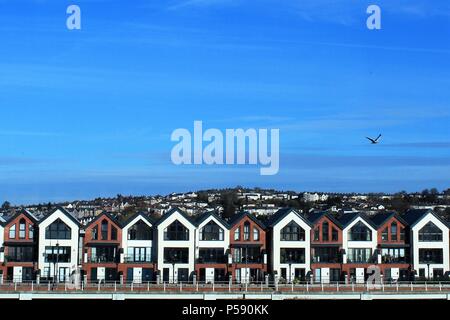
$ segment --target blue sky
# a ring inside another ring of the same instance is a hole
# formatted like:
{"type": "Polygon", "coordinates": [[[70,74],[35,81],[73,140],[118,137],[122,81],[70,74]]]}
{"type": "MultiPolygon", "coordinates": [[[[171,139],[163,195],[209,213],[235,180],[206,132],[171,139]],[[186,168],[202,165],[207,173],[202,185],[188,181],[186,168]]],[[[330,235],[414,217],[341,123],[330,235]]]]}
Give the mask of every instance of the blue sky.
{"type": "Polygon", "coordinates": [[[416,190],[432,187],[450,188],[450,3],[446,1],[410,0],[406,1],[236,0],[109,1],[105,0],[49,1],[0,0],[0,201],[8,200],[16,204],[66,200],[123,194],[157,194],[236,185],[270,187],[279,189],[354,192],[416,190]],[[202,120],[205,128],[280,128],[280,172],[274,176],[260,176],[258,166],[174,166],[170,160],[170,133],[177,128],[192,128],[194,120],[202,120]],[[376,3],[382,8],[382,30],[371,31],[366,28],[366,7],[376,3]],[[66,30],[66,8],[71,4],[80,5],[82,13],[82,31],[66,30]],[[374,146],[367,143],[365,135],[374,136],[383,133],[382,143],[374,146]]]}

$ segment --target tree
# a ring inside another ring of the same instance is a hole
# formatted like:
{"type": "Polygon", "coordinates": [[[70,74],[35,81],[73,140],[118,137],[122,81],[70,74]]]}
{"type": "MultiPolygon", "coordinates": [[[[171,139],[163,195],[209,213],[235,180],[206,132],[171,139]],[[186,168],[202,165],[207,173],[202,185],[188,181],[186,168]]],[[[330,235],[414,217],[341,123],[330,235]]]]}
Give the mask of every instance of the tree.
{"type": "Polygon", "coordinates": [[[236,207],[235,202],[237,199],[235,191],[231,191],[225,193],[221,195],[221,205],[222,205],[224,209],[223,213],[223,217],[226,218],[232,217],[235,213],[236,211],[236,207]]]}
{"type": "Polygon", "coordinates": [[[1,208],[2,210],[6,210],[5,211],[10,209],[11,207],[11,205],[9,201],[5,201],[2,205],[1,208]]]}

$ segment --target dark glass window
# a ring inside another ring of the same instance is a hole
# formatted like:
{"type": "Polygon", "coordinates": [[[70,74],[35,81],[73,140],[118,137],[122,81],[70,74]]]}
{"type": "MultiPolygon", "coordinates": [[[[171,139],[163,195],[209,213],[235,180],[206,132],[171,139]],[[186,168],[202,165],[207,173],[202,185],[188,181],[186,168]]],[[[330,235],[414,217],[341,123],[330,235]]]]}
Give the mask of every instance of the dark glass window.
{"type": "Polygon", "coordinates": [[[433,264],[442,264],[443,262],[443,249],[419,249],[419,263],[426,264],[428,263],[433,264]]]}
{"type": "Polygon", "coordinates": [[[314,241],[319,241],[320,239],[320,232],[319,227],[316,227],[314,230],[314,241]]]}
{"type": "Polygon", "coordinates": [[[338,230],[336,228],[332,228],[332,241],[338,241],[338,230]]]}
{"type": "Polygon", "coordinates": [[[280,262],[283,263],[305,263],[305,249],[303,248],[281,248],[280,251],[280,262]]]}
{"type": "Polygon", "coordinates": [[[396,222],[393,222],[391,225],[391,241],[397,241],[398,237],[398,226],[396,222]]]}
{"type": "Polygon", "coordinates": [[[289,224],[284,227],[281,231],[281,241],[305,241],[305,230],[299,226],[296,222],[292,221],[289,224]]]}
{"type": "Polygon", "coordinates": [[[384,229],[383,229],[381,237],[383,242],[384,240],[386,243],[389,239],[388,238],[388,229],[387,227],[384,229]]]}
{"type": "Polygon", "coordinates": [[[71,239],[71,229],[59,218],[56,220],[46,228],[46,239],[71,239]]]}
{"type": "Polygon", "coordinates": [[[98,240],[98,225],[97,225],[93,227],[92,230],[92,240],[98,240]]]}
{"type": "Polygon", "coordinates": [[[26,223],[25,219],[21,218],[23,219],[20,219],[19,224],[19,239],[25,239],[26,237],[26,223]]]}
{"type": "Polygon", "coordinates": [[[49,263],[64,262],[71,262],[71,247],[65,246],[46,246],[44,255],[45,257],[45,262],[49,263]]]}
{"type": "Polygon", "coordinates": [[[117,228],[113,226],[111,226],[111,240],[117,240],[117,228]]]}
{"type": "Polygon", "coordinates": [[[189,252],[188,248],[164,248],[164,263],[188,263],[189,259],[189,252]]]}
{"type": "Polygon", "coordinates": [[[360,221],[359,221],[348,231],[349,235],[349,240],[352,241],[371,241],[372,239],[372,233],[370,229],[365,224],[360,221]]]}
{"type": "Polygon", "coordinates": [[[103,220],[101,223],[101,239],[104,240],[108,240],[108,222],[107,220],[103,220]]]}
{"type": "Polygon", "coordinates": [[[152,228],[143,221],[141,219],[132,226],[128,229],[128,240],[152,240],[153,235],[152,234],[152,228]]]}
{"type": "Polygon", "coordinates": [[[419,232],[419,241],[423,242],[427,241],[431,242],[435,242],[442,241],[442,230],[437,227],[436,225],[431,222],[428,222],[419,232]]]}
{"type": "Polygon", "coordinates": [[[164,240],[189,240],[189,230],[182,224],[177,220],[170,225],[165,229],[164,234],[164,240]]]}
{"type": "Polygon", "coordinates": [[[200,229],[200,240],[207,241],[223,241],[224,239],[224,230],[218,225],[213,221],[209,221],[204,227],[200,229]]]}
{"type": "Polygon", "coordinates": [[[225,257],[224,250],[223,248],[200,248],[199,251],[199,255],[198,262],[201,263],[225,263],[226,261],[225,257]]]}
{"type": "Polygon", "coordinates": [[[325,220],[322,224],[322,241],[329,241],[329,223],[326,221],[325,220]]]}
{"type": "Polygon", "coordinates": [[[9,246],[7,249],[6,261],[9,262],[32,262],[34,261],[33,248],[32,246],[9,246]]]}
{"type": "Polygon", "coordinates": [[[250,239],[250,224],[248,221],[244,223],[244,230],[243,234],[244,238],[244,241],[249,241],[250,239]]]}

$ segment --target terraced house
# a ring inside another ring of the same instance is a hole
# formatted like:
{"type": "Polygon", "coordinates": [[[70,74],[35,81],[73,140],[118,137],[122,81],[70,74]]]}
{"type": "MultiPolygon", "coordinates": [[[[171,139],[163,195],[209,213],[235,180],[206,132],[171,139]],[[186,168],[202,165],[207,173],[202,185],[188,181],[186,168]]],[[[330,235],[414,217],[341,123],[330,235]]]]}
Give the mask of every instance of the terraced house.
{"type": "Polygon", "coordinates": [[[311,268],[314,282],[327,283],[344,280],[342,277],[343,261],[343,244],[342,227],[341,223],[330,214],[325,212],[320,212],[318,213],[314,213],[308,216],[308,219],[313,226],[311,233],[311,268]]]}
{"type": "Polygon", "coordinates": [[[63,208],[56,208],[39,220],[28,211],[22,210],[10,216],[0,217],[0,281],[20,282],[35,281],[49,281],[58,282],[77,281],[75,275],[87,282],[149,283],[156,282],[175,283],[197,281],[201,283],[242,283],[274,281],[287,283],[298,282],[321,283],[334,283],[339,281],[363,283],[378,269],[382,280],[389,282],[420,280],[449,280],[450,269],[449,224],[431,210],[410,210],[404,215],[388,212],[369,217],[359,212],[348,213],[338,217],[326,212],[318,212],[305,215],[293,209],[285,208],[278,211],[269,218],[262,220],[247,212],[241,212],[226,221],[216,212],[206,212],[196,217],[191,217],[178,208],[173,208],[156,221],[144,213],[134,214],[121,223],[115,216],[105,212],[83,225],[68,211],[63,208]]]}
{"type": "Polygon", "coordinates": [[[268,268],[268,258],[266,248],[266,230],[264,224],[251,214],[247,212],[242,212],[234,216],[230,221],[230,246],[232,258],[229,268],[232,279],[240,283],[246,283],[256,281],[264,281],[268,268]]]}
{"type": "Polygon", "coordinates": [[[39,231],[38,244],[38,266],[41,279],[52,280],[58,282],[69,281],[71,276],[76,272],[80,273],[81,267],[81,261],[79,253],[81,244],[80,235],[80,222],[70,213],[62,208],[56,208],[49,214],[39,221],[38,227],[39,231]]]}
{"type": "Polygon", "coordinates": [[[266,223],[270,230],[269,234],[269,238],[271,257],[271,270],[275,279],[283,281],[291,282],[295,280],[302,281],[306,281],[306,276],[310,271],[310,237],[311,223],[296,211],[292,209],[282,209],[273,215],[266,223]]]}
{"type": "Polygon", "coordinates": [[[229,248],[230,239],[229,230],[229,224],[213,212],[206,212],[198,217],[196,221],[197,226],[196,231],[196,257],[195,270],[199,281],[208,283],[228,281],[228,261],[231,256],[229,248]]]}
{"type": "Polygon", "coordinates": [[[122,228],[118,221],[108,213],[104,212],[99,215],[84,227],[85,231],[83,241],[83,275],[87,275],[87,280],[92,281],[113,281],[118,280],[118,273],[120,257],[122,234],[122,228]]]}
{"type": "Polygon", "coordinates": [[[127,282],[141,283],[143,282],[156,280],[156,249],[154,245],[154,222],[149,216],[142,213],[139,213],[132,216],[122,224],[122,251],[120,258],[119,273],[124,277],[123,280],[127,282]]]}
{"type": "Polygon", "coordinates": [[[36,217],[26,210],[21,210],[4,222],[4,232],[2,232],[3,244],[3,251],[0,257],[0,262],[2,262],[2,273],[6,275],[6,280],[16,282],[24,282],[36,279],[37,267],[37,221],[36,217]]]}

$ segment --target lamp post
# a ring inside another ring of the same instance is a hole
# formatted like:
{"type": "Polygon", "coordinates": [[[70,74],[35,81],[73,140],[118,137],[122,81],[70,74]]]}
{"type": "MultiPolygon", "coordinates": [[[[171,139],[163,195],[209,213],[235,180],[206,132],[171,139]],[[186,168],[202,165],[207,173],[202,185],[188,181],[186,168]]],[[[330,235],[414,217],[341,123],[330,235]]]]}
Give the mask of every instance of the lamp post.
{"type": "Polygon", "coordinates": [[[289,283],[293,282],[292,281],[292,275],[291,270],[292,272],[291,268],[292,264],[292,252],[289,252],[289,256],[288,254],[289,258],[289,283]]]}
{"type": "Polygon", "coordinates": [[[54,260],[54,282],[59,282],[59,273],[57,269],[58,268],[59,256],[59,243],[56,243],[55,248],[56,246],[56,260],[54,260]]]}
{"type": "Polygon", "coordinates": [[[175,251],[172,255],[172,274],[173,272],[172,277],[173,275],[172,279],[172,282],[175,283],[175,266],[177,257],[177,253],[175,251]]]}
{"type": "Polygon", "coordinates": [[[429,282],[430,279],[430,268],[431,260],[431,256],[429,251],[428,250],[426,256],[427,266],[428,274],[427,278],[429,282]]]}

